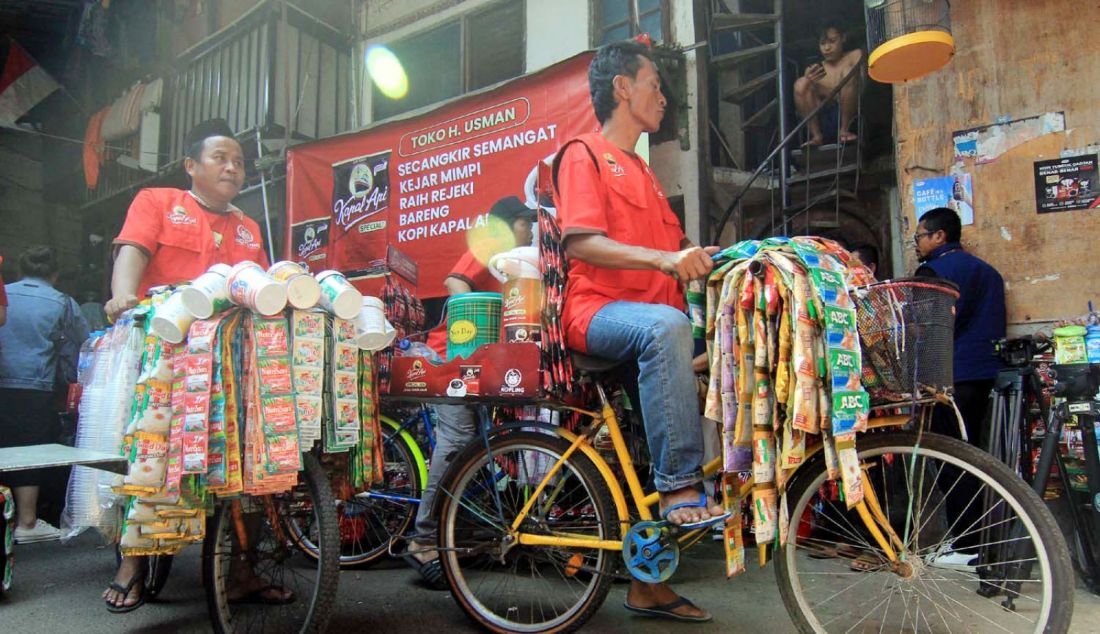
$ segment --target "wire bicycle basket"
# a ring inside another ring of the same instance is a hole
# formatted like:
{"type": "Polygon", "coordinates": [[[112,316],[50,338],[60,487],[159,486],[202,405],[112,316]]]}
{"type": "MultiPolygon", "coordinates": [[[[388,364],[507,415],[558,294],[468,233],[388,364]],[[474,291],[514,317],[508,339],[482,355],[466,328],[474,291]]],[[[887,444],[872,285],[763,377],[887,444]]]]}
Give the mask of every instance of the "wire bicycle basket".
{"type": "Polygon", "coordinates": [[[954,305],[959,296],[958,288],[949,281],[933,278],[909,278],[886,281],[855,289],[852,294],[854,299],[863,358],[863,382],[873,402],[882,403],[904,401],[932,396],[949,391],[953,385],[954,305]]]}

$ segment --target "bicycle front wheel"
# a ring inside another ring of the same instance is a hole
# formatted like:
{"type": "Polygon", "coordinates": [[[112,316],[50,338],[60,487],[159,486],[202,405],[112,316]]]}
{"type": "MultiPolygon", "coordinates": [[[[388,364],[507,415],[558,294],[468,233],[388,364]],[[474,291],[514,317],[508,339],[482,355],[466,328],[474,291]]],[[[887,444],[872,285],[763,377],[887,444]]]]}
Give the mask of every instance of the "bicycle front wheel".
{"type": "Polygon", "coordinates": [[[208,523],[206,538],[203,545],[203,578],[213,629],[219,634],[233,632],[296,633],[324,632],[335,599],[339,570],[339,536],[337,530],[336,504],[324,470],[315,455],[302,454],[304,489],[281,494],[221,503],[208,523]],[[289,526],[295,523],[309,523],[318,554],[317,558],[310,557],[296,544],[289,526]],[[248,592],[265,586],[284,589],[294,593],[290,601],[280,604],[271,602],[273,592],[248,592]]]}
{"type": "MultiPolygon", "coordinates": [[[[383,415],[383,482],[358,496],[349,490],[336,497],[340,542],[339,564],[342,568],[367,567],[387,557],[392,540],[405,534],[411,527],[415,519],[423,489],[422,473],[426,472],[423,455],[411,436],[402,432],[396,423],[383,415]]],[[[317,527],[310,522],[313,516],[306,516],[289,525],[291,536],[307,555],[316,558],[319,554],[316,538],[317,527]]]]}
{"type": "Polygon", "coordinates": [[[888,432],[861,437],[858,444],[868,502],[873,496],[882,515],[898,538],[899,561],[891,563],[855,509],[851,510],[827,487],[823,460],[818,456],[798,471],[788,490],[792,523],[786,547],[777,554],[776,572],[783,601],[800,632],[1066,632],[1072,614],[1074,582],[1068,551],[1057,524],[1039,497],[1005,465],[964,442],[931,433],[888,432]]]}
{"type": "MultiPolygon", "coordinates": [[[[489,452],[481,441],[475,441],[452,464],[439,491],[441,561],[454,598],[467,615],[483,627],[496,632],[572,632],[590,618],[606,598],[618,552],[591,548],[518,545],[508,529],[544,478],[570,445],[562,439],[545,433],[517,432],[491,438],[489,452]]],[[[536,499],[519,530],[526,533],[587,539],[620,540],[617,515],[605,481],[590,460],[578,451],[565,462],[536,499]]]]}

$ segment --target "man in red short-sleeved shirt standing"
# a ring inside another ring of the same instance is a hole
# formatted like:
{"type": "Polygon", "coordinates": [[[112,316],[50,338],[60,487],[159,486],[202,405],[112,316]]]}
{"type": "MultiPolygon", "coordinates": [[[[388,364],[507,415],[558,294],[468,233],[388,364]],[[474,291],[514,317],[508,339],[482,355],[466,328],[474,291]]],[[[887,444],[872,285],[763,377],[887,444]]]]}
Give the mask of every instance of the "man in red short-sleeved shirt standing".
{"type": "MultiPolygon", "coordinates": [[[[112,297],[104,308],[110,320],[137,304],[150,287],[190,281],[218,262],[231,265],[244,261],[254,261],[267,268],[269,260],[264,250],[258,225],[231,203],[243,186],[245,174],[243,150],[224,120],[214,119],[199,124],[186,136],[184,168],[191,179],[191,189],[155,188],[141,190],[132,202],[122,229],[115,241],[115,259],[111,285],[112,297]]],[[[103,594],[108,610],[116,613],[129,612],[144,604],[145,557],[129,556],[123,558],[114,580],[103,594]]],[[[246,565],[230,567],[234,581],[230,599],[274,603],[294,601],[294,594],[259,577],[246,565]]]]}
{"type": "MultiPolygon", "coordinates": [[[[416,569],[429,587],[439,590],[447,589],[438,555],[434,547],[437,540],[437,521],[432,512],[433,501],[440,482],[454,457],[476,436],[476,411],[472,406],[441,404],[435,406],[438,422],[435,431],[436,442],[426,483],[421,498],[415,522],[416,532],[403,558],[416,569]]],[[[469,249],[459,260],[443,282],[450,296],[473,292],[500,292],[501,285],[475,253],[469,249]]],[[[505,222],[511,230],[515,246],[528,246],[533,240],[532,225],[537,213],[528,207],[515,195],[497,200],[488,214],[505,222]]],[[[427,342],[441,357],[446,358],[447,330],[445,323],[428,334],[427,342]]]]}
{"type": "Polygon", "coordinates": [[[231,203],[243,185],[245,173],[243,153],[224,120],[211,120],[196,127],[185,142],[188,148],[185,168],[192,181],[191,189],[153,188],[141,190],[130,205],[123,228],[114,242],[116,250],[112,284],[112,297],[104,309],[111,319],[137,303],[150,287],[189,281],[197,277],[214,264],[222,263],[232,265],[245,261],[254,261],[267,268],[268,262],[258,225],[231,203]]]}
{"type": "MultiPolygon", "coordinates": [[[[718,248],[699,248],[687,239],[652,170],[634,151],[642,132],[657,132],[667,103],[660,89],[660,76],[647,48],[631,40],[601,47],[589,67],[590,92],[601,132],[579,136],[565,145],[555,160],[555,200],[565,248],[570,264],[562,319],[568,347],[600,357],[638,363],[640,404],[660,502],[660,516],[676,526],[701,527],[720,521],[727,515],[702,492],[703,439],[697,411],[696,385],[692,365],[693,339],[685,307],[683,283],[706,276],[714,266],[710,257],[718,248]]],[[[711,616],[663,584],[648,584],[634,580],[624,605],[631,611],[678,620],[707,621],[711,616]]]]}

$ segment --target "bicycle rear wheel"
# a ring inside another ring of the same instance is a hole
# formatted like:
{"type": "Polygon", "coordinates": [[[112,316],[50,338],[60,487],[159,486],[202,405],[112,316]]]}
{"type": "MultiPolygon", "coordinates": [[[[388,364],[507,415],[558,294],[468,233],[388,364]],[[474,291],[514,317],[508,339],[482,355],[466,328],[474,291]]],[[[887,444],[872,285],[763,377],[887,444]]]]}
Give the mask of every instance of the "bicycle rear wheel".
{"type": "MultiPolygon", "coordinates": [[[[340,543],[340,568],[365,567],[378,562],[388,555],[391,540],[406,533],[414,522],[419,506],[418,502],[423,490],[422,473],[426,472],[423,456],[411,436],[399,432],[399,425],[386,417],[382,417],[384,438],[383,451],[383,483],[357,496],[352,491],[338,492],[336,498],[340,543]]],[[[319,552],[316,543],[316,526],[310,521],[313,516],[305,516],[289,525],[291,536],[307,555],[316,558],[319,552]]]]}
{"type": "MultiPolygon", "coordinates": [[[[605,599],[612,581],[610,575],[620,552],[597,549],[517,545],[507,529],[546,474],[570,446],[562,439],[542,432],[515,432],[490,439],[491,454],[480,440],[473,443],[454,461],[440,488],[440,553],[443,569],[456,602],[476,623],[494,632],[565,632],[575,630],[591,617],[605,599]]],[[[578,451],[568,459],[539,497],[521,527],[521,532],[589,539],[619,540],[618,518],[605,481],[590,460],[578,451]]]]}
{"type": "Polygon", "coordinates": [[[304,489],[260,498],[249,498],[239,501],[240,524],[245,530],[249,548],[241,548],[233,504],[222,502],[209,522],[203,548],[203,578],[213,629],[220,634],[230,632],[323,632],[327,625],[335,598],[339,571],[339,548],[335,503],[329,483],[317,458],[311,454],[302,454],[304,489]],[[248,576],[248,568],[265,583],[294,592],[294,601],[281,605],[239,602],[229,598],[240,594],[241,574],[248,576]],[[289,525],[304,522],[312,524],[319,556],[315,559],[307,556],[294,542],[289,525]]]}
{"type": "Polygon", "coordinates": [[[900,564],[891,564],[856,512],[828,494],[823,460],[819,456],[800,469],[789,487],[790,517],[799,519],[789,532],[787,546],[777,554],[776,573],[785,605],[800,631],[1065,632],[1072,614],[1074,580],[1066,545],[1055,521],[1038,496],[1005,465],[964,442],[930,433],[919,436],[906,431],[861,436],[858,445],[865,476],[885,518],[903,544],[900,564]],[[979,506],[976,518],[965,525],[959,519],[972,517],[963,512],[953,519],[945,511],[945,500],[957,490],[973,490],[968,503],[979,506]],[[949,546],[962,540],[979,553],[975,567],[947,566],[943,557],[949,546]]]}

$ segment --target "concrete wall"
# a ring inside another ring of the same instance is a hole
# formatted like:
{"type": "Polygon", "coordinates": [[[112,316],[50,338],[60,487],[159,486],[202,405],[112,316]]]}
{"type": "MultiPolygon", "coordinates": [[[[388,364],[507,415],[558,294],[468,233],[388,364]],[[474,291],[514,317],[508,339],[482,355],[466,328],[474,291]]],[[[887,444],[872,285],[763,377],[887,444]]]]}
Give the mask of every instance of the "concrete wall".
{"type": "MultiPolygon", "coordinates": [[[[35,245],[53,246],[58,251],[62,276],[59,287],[70,294],[76,291],[80,251],[84,237],[81,215],[76,210],[43,202],[42,142],[35,134],[0,128],[0,165],[4,166],[0,174],[0,254],[3,258],[3,277],[6,283],[18,280],[17,269],[18,256],[25,248],[35,245]]],[[[84,187],[82,181],[74,186],[84,187]]]]}
{"type": "Polygon", "coordinates": [[[957,45],[956,57],[946,68],[922,80],[898,86],[895,91],[898,181],[902,201],[903,235],[910,235],[916,223],[913,212],[912,181],[951,172],[953,160],[952,131],[993,123],[1002,115],[1015,119],[1055,111],[1065,111],[1067,132],[1049,134],[1017,146],[989,164],[976,165],[970,160],[962,165],[974,178],[975,225],[964,227],[963,241],[967,248],[999,269],[1006,281],[1010,326],[1023,329],[1046,325],[1049,321],[1084,314],[1088,299],[1100,300],[1100,259],[1095,256],[1100,230],[1100,210],[1087,210],[1037,214],[1032,163],[1058,157],[1061,152],[1100,143],[1100,85],[1093,80],[1100,57],[1100,42],[1088,26],[1100,20],[1100,3],[1069,0],[969,0],[952,4],[953,30],[957,45]]]}

